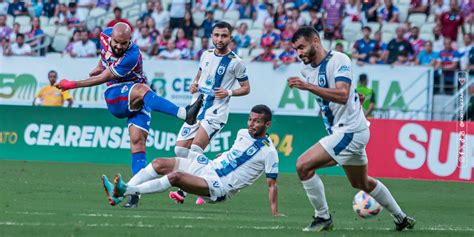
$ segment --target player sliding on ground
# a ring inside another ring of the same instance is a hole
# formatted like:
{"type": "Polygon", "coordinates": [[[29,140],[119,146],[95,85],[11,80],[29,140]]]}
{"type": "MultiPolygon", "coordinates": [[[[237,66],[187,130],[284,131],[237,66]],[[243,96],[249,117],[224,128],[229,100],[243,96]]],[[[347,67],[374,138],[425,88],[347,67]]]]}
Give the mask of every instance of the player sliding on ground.
{"type": "MultiPolygon", "coordinates": [[[[194,124],[199,110],[202,104],[202,97],[196,99],[194,103],[184,108],[179,107],[162,97],[156,94],[145,84],[146,80],[143,70],[142,56],[139,47],[131,41],[131,29],[127,24],[119,23],[112,28],[107,28],[100,34],[100,60],[97,65],[89,74],[90,78],[84,80],[78,81],[61,80],[56,86],[61,89],[65,90],[83,87],[89,87],[102,84],[107,82],[107,88],[104,94],[108,109],[116,118],[127,118],[130,137],[130,141],[132,156],[132,173],[135,174],[140,170],[146,166],[145,144],[146,144],[151,117],[151,110],[161,112],[184,120],[189,124],[194,124]]],[[[124,207],[133,208],[137,207],[140,196],[134,195],[124,207]]]]}
{"type": "Polygon", "coordinates": [[[231,198],[240,190],[254,183],[262,173],[266,173],[271,210],[273,215],[278,215],[276,178],[278,174],[278,157],[276,149],[266,132],[270,125],[272,115],[270,109],[264,105],[257,105],[252,108],[247,124],[249,128],[239,130],[235,141],[230,150],[225,152],[214,160],[210,160],[202,154],[191,152],[188,158],[157,158],[133,177],[128,183],[124,183],[120,175],[116,175],[113,185],[104,174],[102,180],[110,205],[117,205],[125,196],[165,192],[171,187],[178,187],[186,192],[200,196],[208,203],[220,202],[231,198]]]}
{"type": "Polygon", "coordinates": [[[296,164],[296,169],[310,202],[316,211],[312,222],[303,231],[319,231],[332,229],[333,225],[331,216],[329,212],[322,181],[315,171],[318,169],[338,164],[342,166],[352,186],[368,193],[392,214],[395,224],[395,229],[400,231],[406,228],[410,229],[414,227],[416,221],[404,213],[399,206],[390,192],[382,182],[368,176],[367,169],[367,157],[365,149],[370,137],[369,124],[364,115],[352,80],[351,60],[344,54],[332,51],[326,51],[322,46],[318,32],[313,27],[301,27],[293,36],[292,43],[304,65],[301,72],[305,80],[296,77],[288,78],[288,86],[311,92],[317,96],[317,101],[321,108],[324,123],[329,135],[323,138],[299,157],[296,164]]]}

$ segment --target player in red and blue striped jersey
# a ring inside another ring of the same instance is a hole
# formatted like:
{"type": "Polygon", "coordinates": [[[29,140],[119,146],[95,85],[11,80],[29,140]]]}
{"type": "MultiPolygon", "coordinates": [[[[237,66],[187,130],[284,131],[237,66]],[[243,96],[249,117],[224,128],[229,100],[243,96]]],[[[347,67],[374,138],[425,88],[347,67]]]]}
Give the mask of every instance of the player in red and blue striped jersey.
{"type": "MultiPolygon", "coordinates": [[[[133,176],[146,166],[146,159],[145,148],[151,117],[151,110],[161,112],[184,120],[190,124],[196,123],[196,117],[202,104],[202,98],[185,108],[179,107],[166,99],[156,94],[145,84],[146,78],[143,72],[143,65],[142,56],[139,47],[131,41],[131,30],[129,26],[124,23],[118,23],[112,28],[107,28],[100,34],[100,46],[101,44],[100,60],[96,67],[89,74],[89,78],[79,81],[61,80],[56,86],[61,89],[65,90],[83,87],[89,87],[106,83],[107,88],[104,94],[108,109],[116,118],[127,118],[129,130],[132,156],[132,170],[133,176]]],[[[137,207],[139,198],[138,196],[132,196],[124,207],[137,207]]]]}

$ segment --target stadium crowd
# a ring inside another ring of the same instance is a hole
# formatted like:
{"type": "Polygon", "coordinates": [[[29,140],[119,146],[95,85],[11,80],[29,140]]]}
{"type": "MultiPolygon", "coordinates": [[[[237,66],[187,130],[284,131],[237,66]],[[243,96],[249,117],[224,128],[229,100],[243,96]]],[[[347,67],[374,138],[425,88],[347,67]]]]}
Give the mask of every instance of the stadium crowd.
{"type": "MultiPolygon", "coordinates": [[[[446,83],[453,85],[455,70],[474,70],[474,55],[472,27],[474,20],[474,0],[297,0],[293,1],[283,0],[163,0],[147,1],[142,11],[134,15],[123,16],[127,8],[115,0],[85,0],[69,1],[48,0],[10,1],[0,0],[0,38],[1,42],[0,55],[16,55],[43,56],[51,51],[72,57],[97,57],[100,33],[104,27],[112,26],[118,22],[126,22],[133,30],[133,40],[149,58],[160,60],[198,60],[203,52],[213,45],[209,42],[211,27],[216,21],[225,20],[235,25],[234,38],[231,45],[233,50],[246,60],[273,63],[274,67],[299,61],[289,42],[294,32],[302,25],[310,25],[320,31],[324,47],[344,52],[358,64],[427,65],[435,67],[435,83],[439,83],[441,76],[446,83]],[[54,47],[54,41],[64,35],[68,36],[68,42],[62,47],[54,47]],[[104,24],[89,24],[90,18],[105,18],[104,24]],[[100,9],[105,14],[97,16],[91,13],[100,9]]],[[[137,4],[130,1],[125,2],[129,4],[137,4]]]]}

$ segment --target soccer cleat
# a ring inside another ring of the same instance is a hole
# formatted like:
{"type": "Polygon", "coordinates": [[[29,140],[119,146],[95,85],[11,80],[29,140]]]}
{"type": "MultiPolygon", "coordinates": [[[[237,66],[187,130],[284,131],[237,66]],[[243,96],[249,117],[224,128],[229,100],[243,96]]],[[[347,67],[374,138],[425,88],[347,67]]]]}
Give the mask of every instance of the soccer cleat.
{"type": "Polygon", "coordinates": [[[196,123],[197,121],[197,116],[204,101],[204,99],[203,101],[204,96],[202,93],[194,103],[189,105],[185,107],[186,111],[186,117],[185,122],[190,125],[192,125],[196,123]]]}
{"type": "Polygon", "coordinates": [[[313,215],[313,219],[314,219],[307,227],[303,229],[303,231],[308,232],[314,232],[329,231],[333,229],[333,224],[331,216],[330,215],[329,219],[324,219],[320,217],[314,217],[313,215]]]}
{"type": "Polygon", "coordinates": [[[123,197],[125,192],[126,192],[127,186],[127,185],[123,180],[121,175],[119,174],[117,174],[114,179],[114,186],[113,193],[113,197],[120,198],[118,197],[123,197]]]}
{"type": "Polygon", "coordinates": [[[195,203],[197,204],[195,205],[202,205],[206,203],[204,199],[200,197],[197,198],[195,203]]]}
{"type": "Polygon", "coordinates": [[[138,205],[140,197],[139,195],[131,195],[128,200],[123,206],[125,208],[138,208],[138,205]]]}
{"type": "Polygon", "coordinates": [[[409,229],[413,229],[416,223],[416,220],[414,218],[407,216],[406,216],[401,223],[396,223],[395,221],[395,230],[397,231],[401,231],[405,229],[405,228],[409,229]]]}
{"type": "Polygon", "coordinates": [[[183,204],[185,199],[185,197],[184,193],[180,190],[179,190],[175,192],[170,192],[169,194],[169,198],[173,200],[178,204],[183,204]]]}
{"type": "Polygon", "coordinates": [[[102,175],[102,179],[103,185],[104,188],[109,201],[109,204],[113,206],[114,206],[120,203],[122,199],[123,198],[117,198],[112,195],[114,191],[114,185],[110,182],[106,176],[107,175],[102,175]]]}

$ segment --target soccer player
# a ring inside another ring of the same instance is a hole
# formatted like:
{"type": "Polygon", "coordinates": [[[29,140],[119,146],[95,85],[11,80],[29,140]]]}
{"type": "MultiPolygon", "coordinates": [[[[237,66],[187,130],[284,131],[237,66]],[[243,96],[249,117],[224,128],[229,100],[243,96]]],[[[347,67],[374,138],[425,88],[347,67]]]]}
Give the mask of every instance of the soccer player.
{"type": "Polygon", "coordinates": [[[332,166],[338,164],[342,166],[352,186],[368,193],[392,214],[395,224],[395,229],[400,231],[406,228],[414,228],[415,220],[404,213],[399,206],[390,192],[382,182],[368,176],[367,169],[367,157],[365,149],[370,137],[369,125],[363,113],[352,79],[352,73],[351,60],[344,54],[332,51],[326,51],[321,44],[321,40],[317,31],[311,27],[301,27],[293,36],[292,43],[304,65],[301,71],[304,81],[298,77],[292,77],[288,79],[288,86],[308,91],[317,96],[317,101],[321,108],[325,126],[329,135],[323,138],[299,157],[296,164],[296,169],[310,202],[315,210],[314,220],[302,231],[320,231],[332,229],[333,225],[326,200],[322,181],[315,171],[320,168],[332,166]]]}
{"type": "MultiPolygon", "coordinates": [[[[116,118],[127,118],[129,130],[132,156],[132,173],[135,174],[141,169],[146,166],[146,153],[145,155],[146,143],[151,117],[151,110],[161,112],[184,120],[190,124],[194,124],[196,121],[197,114],[202,104],[202,98],[198,98],[195,102],[185,108],[179,107],[164,98],[157,95],[145,84],[146,78],[143,72],[142,64],[142,56],[138,46],[131,41],[131,29],[126,23],[118,23],[112,28],[107,28],[101,33],[100,38],[101,49],[100,60],[96,67],[89,74],[90,78],[78,81],[61,80],[57,86],[59,89],[65,90],[83,87],[88,87],[107,83],[108,87],[104,94],[108,109],[116,118]]],[[[139,196],[132,196],[124,207],[136,208],[139,200],[139,196]]]]}
{"type": "Polygon", "coordinates": [[[164,192],[171,187],[178,187],[185,191],[202,197],[209,203],[217,203],[231,198],[240,190],[252,184],[262,173],[266,173],[271,211],[273,215],[278,215],[277,192],[276,180],[278,175],[278,155],[274,145],[266,133],[271,124],[272,113],[266,105],[257,105],[252,108],[247,124],[249,128],[239,130],[235,141],[230,150],[225,152],[214,160],[210,160],[202,154],[191,152],[188,159],[179,157],[173,158],[156,159],[132,178],[128,183],[124,183],[120,175],[115,176],[113,185],[104,174],[102,180],[110,205],[117,205],[124,196],[164,192]]]}
{"type": "MultiPolygon", "coordinates": [[[[202,154],[204,150],[215,135],[224,127],[227,122],[229,113],[229,105],[230,97],[247,95],[250,91],[250,86],[246,72],[246,68],[242,60],[233,52],[228,47],[232,39],[232,27],[229,23],[221,21],[217,23],[213,26],[211,37],[215,48],[205,51],[201,57],[199,69],[193,83],[190,87],[190,91],[193,95],[193,102],[197,99],[200,94],[204,95],[205,102],[198,115],[198,122],[193,125],[186,123],[183,124],[179,132],[175,148],[175,152],[176,156],[186,158],[190,150],[197,153],[202,154]],[[233,89],[237,81],[241,88],[233,89]]],[[[179,203],[183,203],[186,195],[186,193],[180,190],[176,192],[170,192],[169,197],[179,203]]],[[[198,198],[196,204],[203,204],[203,200],[198,198]]]]}

